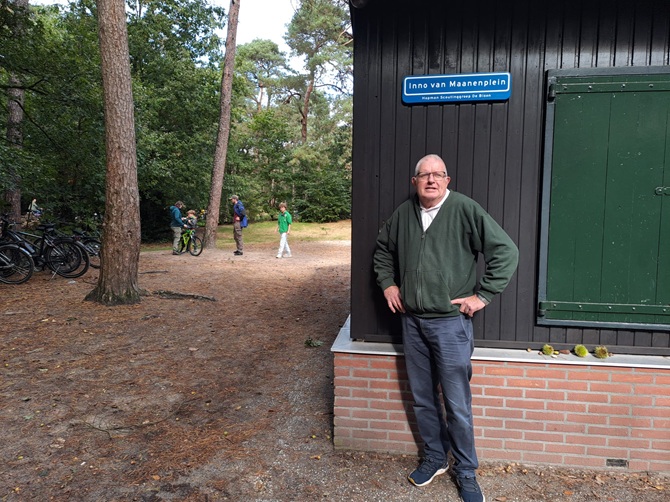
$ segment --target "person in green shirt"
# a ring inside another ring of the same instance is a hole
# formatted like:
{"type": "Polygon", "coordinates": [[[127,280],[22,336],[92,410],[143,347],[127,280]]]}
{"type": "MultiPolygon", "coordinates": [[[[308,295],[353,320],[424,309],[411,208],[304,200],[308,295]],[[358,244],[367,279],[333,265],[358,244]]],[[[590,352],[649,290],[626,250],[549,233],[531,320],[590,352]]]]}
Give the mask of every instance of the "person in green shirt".
{"type": "Polygon", "coordinates": [[[416,486],[424,486],[448,470],[448,453],[453,457],[452,469],[461,498],[466,502],[484,502],[485,498],[476,480],[478,461],[475,449],[470,382],[472,371],[471,358],[474,348],[472,317],[507,287],[518,264],[518,249],[512,240],[491,216],[474,200],[448,189],[450,181],[445,163],[438,155],[430,154],[418,161],[412,181],[417,193],[397,208],[379,232],[373,260],[377,282],[392,313],[399,313],[402,317],[403,349],[418,431],[424,443],[424,460],[407,478],[416,486]],[[480,253],[486,263],[483,275],[477,282],[476,263],[480,253]],[[440,387],[445,408],[440,403],[440,387]]]}
{"type": "Polygon", "coordinates": [[[280,233],[280,242],[278,252],[276,258],[291,257],[291,251],[287,239],[292,223],[292,215],[287,210],[287,204],[283,202],[279,204],[279,210],[277,232],[280,233]]]}

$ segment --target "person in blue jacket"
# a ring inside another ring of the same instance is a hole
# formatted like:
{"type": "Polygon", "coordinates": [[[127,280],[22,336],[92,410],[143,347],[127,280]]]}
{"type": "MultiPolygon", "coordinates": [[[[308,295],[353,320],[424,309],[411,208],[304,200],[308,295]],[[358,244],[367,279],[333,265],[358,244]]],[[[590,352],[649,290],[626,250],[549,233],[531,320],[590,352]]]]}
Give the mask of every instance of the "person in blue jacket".
{"type": "Polygon", "coordinates": [[[181,201],[177,201],[174,205],[170,207],[170,226],[173,233],[173,255],[178,255],[179,242],[181,238],[182,228],[184,227],[184,223],[182,219],[181,210],[184,206],[184,203],[181,201]]]}
{"type": "Polygon", "coordinates": [[[238,195],[232,195],[230,199],[233,204],[233,214],[234,238],[236,245],[236,250],[233,254],[237,256],[243,255],[243,238],[242,229],[247,226],[247,221],[246,211],[238,195]]]}

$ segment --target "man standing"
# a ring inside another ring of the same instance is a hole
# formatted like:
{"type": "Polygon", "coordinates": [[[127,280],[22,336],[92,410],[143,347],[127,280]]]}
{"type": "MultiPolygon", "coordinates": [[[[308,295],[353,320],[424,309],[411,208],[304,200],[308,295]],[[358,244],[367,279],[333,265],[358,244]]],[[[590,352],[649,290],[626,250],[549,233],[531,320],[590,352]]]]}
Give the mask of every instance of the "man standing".
{"type": "Polygon", "coordinates": [[[179,243],[181,237],[182,229],[184,225],[182,218],[181,212],[181,208],[185,207],[183,201],[177,201],[174,205],[170,207],[170,213],[171,217],[170,226],[172,230],[173,234],[173,255],[178,255],[179,243]]]}
{"type": "Polygon", "coordinates": [[[444,161],[438,155],[424,156],[417,164],[412,182],[417,192],[416,196],[401,204],[387,221],[380,231],[374,256],[374,270],[390,311],[401,314],[404,352],[418,430],[424,444],[424,459],[418,468],[407,477],[415,486],[424,486],[448,470],[448,452],[453,456],[452,470],[463,502],[486,502],[476,479],[478,461],[475,449],[470,384],[472,369],[470,358],[475,348],[471,318],[507,286],[518,264],[518,250],[508,235],[481,206],[471,199],[447,188],[450,181],[444,161]],[[481,252],[486,264],[483,276],[477,286],[476,261],[481,252]],[[439,396],[440,387],[446,410],[446,422],[439,396]]]}
{"type": "Polygon", "coordinates": [[[243,240],[242,229],[247,226],[247,222],[246,211],[242,203],[237,195],[232,195],[230,199],[233,204],[234,239],[236,244],[236,251],[232,254],[239,256],[243,255],[243,240]]]}

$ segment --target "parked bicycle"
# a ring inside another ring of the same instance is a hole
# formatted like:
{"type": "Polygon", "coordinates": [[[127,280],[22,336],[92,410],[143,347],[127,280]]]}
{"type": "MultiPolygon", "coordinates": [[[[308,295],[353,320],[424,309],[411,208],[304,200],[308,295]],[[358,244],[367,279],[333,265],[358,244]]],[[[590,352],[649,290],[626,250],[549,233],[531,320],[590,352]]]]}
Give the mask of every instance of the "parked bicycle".
{"type": "Polygon", "coordinates": [[[202,242],[200,238],[196,236],[196,228],[183,229],[181,238],[178,249],[178,253],[181,254],[187,251],[194,256],[199,256],[202,252],[202,242]]]}
{"type": "Polygon", "coordinates": [[[0,282],[10,284],[20,284],[29,280],[33,274],[34,270],[34,262],[29,252],[16,244],[11,244],[0,244],[0,282]]]}
{"type": "Polygon", "coordinates": [[[43,233],[39,235],[24,232],[11,230],[12,223],[4,215],[1,219],[2,231],[0,238],[0,242],[14,244],[26,250],[33,259],[35,266],[42,269],[46,268],[63,277],[74,278],[82,276],[88,269],[90,265],[89,256],[83,247],[71,238],[65,237],[59,237],[56,233],[54,224],[41,224],[36,228],[43,233]]]}

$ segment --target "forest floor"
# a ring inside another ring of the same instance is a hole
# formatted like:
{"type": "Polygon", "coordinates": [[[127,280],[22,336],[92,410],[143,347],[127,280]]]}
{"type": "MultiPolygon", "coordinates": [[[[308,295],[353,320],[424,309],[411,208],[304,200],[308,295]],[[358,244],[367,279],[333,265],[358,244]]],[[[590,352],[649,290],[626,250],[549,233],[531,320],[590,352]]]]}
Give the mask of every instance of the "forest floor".
{"type": "MultiPolygon", "coordinates": [[[[415,488],[405,480],[418,461],[415,457],[334,450],[333,443],[333,358],[330,348],[349,312],[350,247],[348,223],[319,227],[323,240],[301,240],[299,231],[291,235],[293,258],[276,260],[276,242],[247,242],[243,257],[233,256],[230,241],[197,257],[187,255],[173,256],[167,248],[141,252],[139,286],[148,293],[138,305],[108,308],[82,300],[96,283],[97,271],[90,271],[80,279],[66,280],[40,271],[24,286],[0,285],[0,353],[3,365],[0,386],[0,501],[317,501],[458,501],[455,485],[444,475],[425,488],[415,488]]],[[[657,474],[567,469],[483,462],[478,474],[488,502],[569,501],[659,502],[669,500],[670,479],[657,474]]]]}

